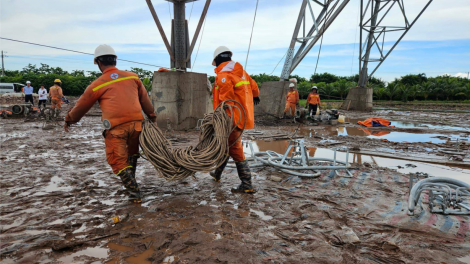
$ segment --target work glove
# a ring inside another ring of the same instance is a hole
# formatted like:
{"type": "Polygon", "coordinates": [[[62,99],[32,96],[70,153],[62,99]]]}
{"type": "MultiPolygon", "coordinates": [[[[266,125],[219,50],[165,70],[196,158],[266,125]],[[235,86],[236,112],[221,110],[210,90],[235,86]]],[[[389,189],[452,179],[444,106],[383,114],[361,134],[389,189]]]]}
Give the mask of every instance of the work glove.
{"type": "Polygon", "coordinates": [[[260,102],[260,98],[258,97],[253,97],[253,101],[255,105],[258,105],[260,102]]]}

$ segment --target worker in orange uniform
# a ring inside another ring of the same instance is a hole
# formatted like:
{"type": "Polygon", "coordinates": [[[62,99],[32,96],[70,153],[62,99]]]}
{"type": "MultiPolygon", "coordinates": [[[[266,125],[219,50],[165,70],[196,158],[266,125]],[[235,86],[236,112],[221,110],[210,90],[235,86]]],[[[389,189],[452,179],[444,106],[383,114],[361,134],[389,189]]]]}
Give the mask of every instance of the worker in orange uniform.
{"type": "MultiPolygon", "coordinates": [[[[240,63],[231,60],[233,54],[230,49],[224,46],[220,46],[215,50],[212,65],[217,67],[215,69],[216,77],[213,91],[213,102],[214,110],[222,102],[226,100],[234,100],[240,103],[243,107],[246,113],[246,120],[243,114],[234,109],[233,116],[235,123],[239,123],[237,127],[230,135],[228,139],[229,145],[235,144],[230,147],[228,155],[234,160],[241,183],[237,188],[232,188],[232,192],[237,193],[254,193],[255,191],[252,185],[251,178],[251,172],[248,163],[245,159],[243,148],[240,138],[244,125],[246,129],[254,129],[254,105],[260,104],[258,85],[246,72],[240,63]]],[[[220,181],[222,173],[228,161],[228,156],[224,163],[213,172],[210,173],[217,183],[220,181]]],[[[227,112],[230,116],[230,112],[227,108],[227,112]]],[[[227,104],[235,104],[229,102],[227,104]]]]}
{"type": "Polygon", "coordinates": [[[295,116],[296,106],[298,104],[299,100],[299,96],[298,92],[294,89],[295,85],[294,83],[290,83],[289,88],[290,88],[287,94],[286,99],[286,104],[284,112],[284,118],[286,115],[286,113],[288,113],[292,116],[295,116]]]}
{"type": "Polygon", "coordinates": [[[102,113],[102,120],[106,130],[102,133],[105,139],[107,161],[116,175],[120,177],[124,186],[128,192],[130,201],[140,203],[142,197],[135,176],[137,162],[139,155],[139,138],[142,128],[142,122],[144,118],[142,110],[152,122],[156,123],[156,114],[149,98],[147,92],[137,74],[130,72],[119,70],[115,67],[116,63],[117,57],[113,48],[107,45],[101,45],[96,48],[94,55],[94,62],[103,74],[89,85],[76,104],[74,108],[70,110],[66,116],[64,129],[68,132],[70,125],[78,122],[90,109],[98,100],[102,113]]]}
{"type": "Polygon", "coordinates": [[[61,109],[61,99],[63,96],[63,94],[61,86],[62,84],[60,79],[55,79],[54,82],[54,86],[50,87],[49,94],[50,95],[48,95],[51,100],[51,108],[54,109],[54,114],[59,117],[59,113],[61,109]]]}
{"type": "Polygon", "coordinates": [[[316,86],[313,86],[311,90],[313,90],[309,94],[307,99],[306,108],[308,108],[309,113],[311,117],[315,115],[316,115],[317,109],[321,104],[320,99],[320,97],[316,90],[318,90],[316,86]]]}

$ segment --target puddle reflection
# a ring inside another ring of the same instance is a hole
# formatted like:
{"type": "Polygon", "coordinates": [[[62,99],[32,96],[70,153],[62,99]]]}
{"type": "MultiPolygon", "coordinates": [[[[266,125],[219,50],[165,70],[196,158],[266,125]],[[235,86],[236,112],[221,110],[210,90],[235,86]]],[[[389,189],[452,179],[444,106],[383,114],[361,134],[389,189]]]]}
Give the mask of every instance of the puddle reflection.
{"type": "MultiPolygon", "coordinates": [[[[427,173],[432,176],[441,177],[448,177],[460,180],[470,184],[470,169],[462,168],[455,166],[451,166],[441,165],[423,162],[419,162],[399,159],[400,158],[394,159],[375,156],[349,153],[349,163],[359,163],[361,164],[365,162],[379,166],[394,169],[404,174],[411,173],[422,172],[427,173]],[[415,167],[406,167],[405,164],[412,164],[417,166],[415,167]]],[[[288,144],[287,140],[281,140],[279,141],[268,142],[262,141],[252,141],[254,152],[260,152],[270,150],[283,154],[287,148],[288,144]]],[[[312,157],[333,158],[334,154],[333,150],[324,148],[308,147],[308,155],[312,157]]],[[[346,161],[346,152],[337,152],[337,160],[346,161]]],[[[251,156],[251,150],[244,145],[244,152],[249,156],[251,156]]]]}

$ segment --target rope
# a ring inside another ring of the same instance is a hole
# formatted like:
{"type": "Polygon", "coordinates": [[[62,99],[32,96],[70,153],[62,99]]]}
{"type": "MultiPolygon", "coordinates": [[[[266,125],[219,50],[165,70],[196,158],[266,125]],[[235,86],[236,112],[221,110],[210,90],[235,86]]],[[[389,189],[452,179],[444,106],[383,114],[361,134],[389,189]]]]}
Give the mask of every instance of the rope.
{"type": "Polygon", "coordinates": [[[253,22],[252,29],[250,37],[249,45],[247,55],[245,64],[244,68],[246,71],[247,63],[248,59],[251,46],[252,37],[254,29],[255,22],[256,18],[257,11],[259,0],[257,0],[255,11],[254,18],[253,22]]]}
{"type": "Polygon", "coordinates": [[[231,133],[238,127],[241,119],[236,123],[233,117],[236,110],[246,119],[246,113],[243,107],[239,102],[232,100],[228,100],[219,104],[213,113],[204,115],[204,117],[199,136],[199,142],[195,147],[191,146],[184,149],[178,148],[174,148],[171,143],[154,123],[148,120],[144,121],[143,128],[140,137],[140,145],[146,158],[157,170],[160,176],[170,181],[178,181],[194,175],[197,172],[208,172],[213,170],[220,166],[227,158],[230,147],[234,145],[240,138],[246,125],[246,121],[239,137],[230,146],[228,140],[231,133]]]}

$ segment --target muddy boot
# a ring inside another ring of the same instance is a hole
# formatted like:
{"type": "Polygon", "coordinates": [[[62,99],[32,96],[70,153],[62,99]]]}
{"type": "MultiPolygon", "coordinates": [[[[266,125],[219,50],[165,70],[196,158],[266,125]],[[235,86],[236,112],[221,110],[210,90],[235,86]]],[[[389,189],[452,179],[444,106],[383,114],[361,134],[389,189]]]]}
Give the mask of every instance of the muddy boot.
{"type": "Polygon", "coordinates": [[[132,172],[132,168],[128,167],[120,172],[118,175],[121,179],[124,187],[125,187],[129,194],[129,200],[130,200],[136,203],[140,203],[142,200],[141,194],[137,183],[135,178],[135,174],[132,172]]]}
{"type": "Polygon", "coordinates": [[[245,160],[243,161],[235,162],[237,169],[238,174],[240,179],[242,183],[236,188],[232,188],[231,192],[236,193],[255,193],[256,191],[253,187],[251,181],[251,172],[247,161],[245,160]]]}
{"type": "Polygon", "coordinates": [[[130,166],[132,166],[131,170],[132,170],[133,175],[135,176],[137,166],[137,162],[140,157],[140,155],[139,154],[135,154],[133,155],[128,157],[128,161],[130,166]]]}
{"type": "Polygon", "coordinates": [[[227,158],[223,164],[217,168],[216,169],[215,171],[211,172],[210,173],[210,174],[214,179],[215,182],[220,182],[222,173],[228,162],[229,158],[227,158]]]}

